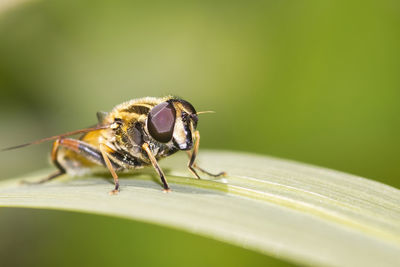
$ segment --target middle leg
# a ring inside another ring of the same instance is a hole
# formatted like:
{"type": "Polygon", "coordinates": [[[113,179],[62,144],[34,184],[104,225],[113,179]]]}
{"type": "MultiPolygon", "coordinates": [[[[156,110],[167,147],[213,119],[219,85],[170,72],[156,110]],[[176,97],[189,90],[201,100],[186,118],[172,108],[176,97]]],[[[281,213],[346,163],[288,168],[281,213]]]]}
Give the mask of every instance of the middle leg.
{"type": "Polygon", "coordinates": [[[161,180],[163,184],[164,190],[165,192],[169,192],[170,190],[169,186],[167,182],[164,174],[162,170],[158,164],[156,159],[152,153],[147,143],[143,143],[142,148],[143,149],[144,149],[148,156],[153,166],[159,175],[161,180]]]}
{"type": "Polygon", "coordinates": [[[108,155],[108,153],[114,152],[113,150],[106,145],[104,144],[100,144],[100,150],[106,166],[110,172],[114,180],[115,187],[114,190],[110,191],[110,193],[111,195],[118,194],[119,190],[119,180],[118,176],[115,171],[108,155]]]}

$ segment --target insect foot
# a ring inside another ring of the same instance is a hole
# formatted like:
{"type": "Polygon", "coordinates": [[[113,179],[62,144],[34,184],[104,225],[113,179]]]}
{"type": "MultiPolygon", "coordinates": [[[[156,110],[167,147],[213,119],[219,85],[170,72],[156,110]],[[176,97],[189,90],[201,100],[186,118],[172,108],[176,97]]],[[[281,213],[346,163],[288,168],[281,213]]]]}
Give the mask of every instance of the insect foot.
{"type": "Polygon", "coordinates": [[[119,191],[118,189],[115,189],[111,191],[110,190],[109,195],[118,195],[119,191]]]}

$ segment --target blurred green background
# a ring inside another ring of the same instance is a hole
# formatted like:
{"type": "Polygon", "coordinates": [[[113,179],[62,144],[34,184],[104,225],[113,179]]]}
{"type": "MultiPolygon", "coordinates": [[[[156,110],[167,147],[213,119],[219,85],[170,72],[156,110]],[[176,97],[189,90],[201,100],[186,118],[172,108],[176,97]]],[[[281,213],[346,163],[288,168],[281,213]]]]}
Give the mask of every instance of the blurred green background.
{"type": "MultiPolygon", "coordinates": [[[[59,0],[55,1],[33,1],[7,8],[0,6],[0,148],[88,126],[96,122],[96,110],[109,110],[116,104],[136,97],[174,94],[188,100],[199,110],[216,110],[215,115],[202,115],[199,126],[202,136],[201,148],[237,150],[287,158],[340,170],[369,178],[400,188],[399,140],[400,84],[400,2],[396,0],[371,1],[164,1],[160,2],[59,0]]],[[[51,220],[53,232],[61,231],[74,233],[78,246],[83,246],[86,236],[68,227],[78,223],[86,224],[89,235],[105,236],[101,243],[114,256],[119,247],[137,248],[148,242],[170,244],[188,255],[215,253],[221,247],[224,252],[211,263],[239,266],[251,259],[259,264],[278,263],[271,258],[190,235],[145,224],[95,216],[45,211],[34,213],[24,210],[4,210],[0,211],[1,218],[31,220],[29,235],[33,247],[39,238],[54,242],[42,229],[51,220]],[[88,227],[100,223],[106,224],[112,222],[126,227],[88,227]],[[137,233],[130,239],[122,238],[131,227],[137,233]],[[119,243],[112,238],[121,238],[119,243]],[[242,260],[231,260],[233,256],[242,260]]],[[[49,144],[0,154],[2,179],[8,178],[46,167],[49,144]]],[[[142,252],[133,257],[151,258],[151,265],[158,266],[153,257],[160,255],[155,246],[154,256],[142,252]]],[[[177,253],[172,262],[187,266],[177,253]]],[[[67,251],[68,244],[61,240],[60,249],[67,251]]],[[[19,236],[18,227],[11,227],[15,234],[19,236]]],[[[97,245],[87,253],[96,253],[97,245]]],[[[29,251],[29,245],[25,244],[23,252],[29,251]]],[[[5,244],[11,239],[1,239],[5,244]]]]}

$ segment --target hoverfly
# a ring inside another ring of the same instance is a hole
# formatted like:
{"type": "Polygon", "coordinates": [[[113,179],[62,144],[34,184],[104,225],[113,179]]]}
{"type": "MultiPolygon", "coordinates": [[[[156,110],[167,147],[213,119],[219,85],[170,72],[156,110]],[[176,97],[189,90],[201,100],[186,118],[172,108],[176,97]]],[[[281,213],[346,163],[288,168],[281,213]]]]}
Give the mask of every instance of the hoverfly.
{"type": "Polygon", "coordinates": [[[97,166],[106,167],[110,172],[114,180],[115,187],[109,194],[118,194],[120,187],[118,173],[127,170],[140,168],[152,165],[159,176],[163,185],[163,190],[171,191],[163,172],[158,163],[159,160],[181,150],[187,151],[189,156],[188,168],[195,177],[200,179],[196,169],[208,175],[216,177],[225,175],[226,173],[212,174],[199,167],[195,162],[199,147],[200,135],[196,129],[198,122],[198,115],[205,112],[196,112],[195,108],[188,102],[176,97],[168,96],[162,98],[146,97],[125,102],[114,107],[110,113],[102,112],[97,112],[98,124],[93,127],[79,130],[4,149],[9,150],[47,141],[54,140],[51,152],[51,160],[58,170],[53,174],[35,183],[44,183],[65,174],[75,175],[90,172],[97,166]],[[68,137],[77,134],[82,134],[78,140],[68,137]]]}

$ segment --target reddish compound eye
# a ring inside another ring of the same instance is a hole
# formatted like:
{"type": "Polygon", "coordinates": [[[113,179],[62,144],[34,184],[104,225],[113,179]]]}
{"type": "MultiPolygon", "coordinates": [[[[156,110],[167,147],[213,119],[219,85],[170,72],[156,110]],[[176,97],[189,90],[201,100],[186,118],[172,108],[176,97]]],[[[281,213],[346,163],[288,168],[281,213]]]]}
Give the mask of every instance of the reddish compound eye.
{"type": "Polygon", "coordinates": [[[148,117],[147,126],[149,132],[152,137],[156,140],[163,143],[167,143],[172,139],[175,122],[176,116],[176,112],[172,104],[168,102],[164,102],[159,104],[150,110],[148,117]]]}

